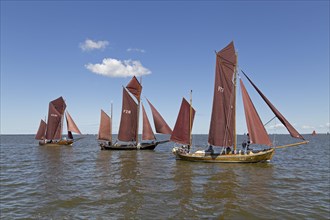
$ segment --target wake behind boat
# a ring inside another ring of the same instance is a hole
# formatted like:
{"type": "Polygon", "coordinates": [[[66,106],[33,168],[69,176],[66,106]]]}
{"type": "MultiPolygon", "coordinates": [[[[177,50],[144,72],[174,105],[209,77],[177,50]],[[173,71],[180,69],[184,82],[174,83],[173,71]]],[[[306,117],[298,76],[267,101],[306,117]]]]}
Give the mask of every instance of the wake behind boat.
{"type": "Polygon", "coordinates": [[[173,148],[172,153],[179,159],[190,161],[212,162],[231,163],[247,163],[271,161],[276,149],[308,143],[283,116],[246,75],[242,70],[242,72],[276,116],[287,129],[292,137],[304,140],[295,144],[273,147],[265,128],[257,112],[243,83],[242,79],[240,79],[240,88],[241,88],[247,126],[249,133],[249,141],[245,145],[254,144],[268,146],[268,148],[261,150],[249,150],[247,146],[244,150],[237,150],[236,127],[236,99],[237,65],[237,58],[233,42],[231,42],[228,46],[216,53],[216,65],[213,104],[208,140],[209,148],[206,150],[200,150],[193,153],[190,152],[191,140],[191,133],[195,112],[192,106],[192,101],[188,102],[183,100],[176,124],[171,137],[171,141],[181,144],[181,146],[173,148]],[[221,148],[220,153],[214,153],[213,146],[221,148]]]}
{"type": "MultiPolygon", "coordinates": [[[[142,87],[135,75],[124,89],[123,87],[123,99],[121,117],[120,125],[118,134],[118,138],[114,144],[112,141],[112,104],[111,107],[111,118],[101,109],[101,121],[98,135],[98,139],[101,143],[99,144],[102,150],[153,150],[159,144],[168,142],[170,140],[165,140],[161,141],[157,140],[151,126],[143,105],[142,106],[143,119],[142,140],[139,144],[138,136],[139,120],[140,98],[142,87]],[[138,101],[136,102],[133,97],[138,101]]],[[[172,131],[165,121],[149,100],[147,100],[151,108],[156,130],[157,133],[166,134],[171,134],[172,131]]]]}
{"type": "Polygon", "coordinates": [[[41,120],[35,139],[39,141],[39,145],[46,146],[61,146],[65,145],[71,147],[75,140],[73,137],[72,132],[76,133],[81,134],[81,133],[71,116],[66,110],[66,104],[62,96],[49,103],[48,119],[47,123],[43,120],[41,120]],[[68,133],[67,137],[62,137],[64,112],[65,113],[68,133]]]}

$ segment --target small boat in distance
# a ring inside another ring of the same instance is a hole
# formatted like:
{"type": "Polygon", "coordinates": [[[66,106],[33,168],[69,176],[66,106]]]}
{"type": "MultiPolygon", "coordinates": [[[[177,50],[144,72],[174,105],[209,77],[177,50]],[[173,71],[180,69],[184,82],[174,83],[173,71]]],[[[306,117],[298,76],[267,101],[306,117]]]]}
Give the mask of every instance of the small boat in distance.
{"type": "Polygon", "coordinates": [[[56,146],[67,145],[71,146],[75,140],[73,139],[72,131],[78,134],[82,134],[81,133],[71,116],[66,110],[66,104],[62,96],[49,103],[48,119],[47,123],[43,120],[41,120],[35,139],[39,141],[39,145],[52,146],[56,146]],[[62,138],[63,124],[64,113],[65,113],[67,125],[67,129],[68,133],[67,138],[62,138]]]}
{"type": "Polygon", "coordinates": [[[269,161],[273,156],[276,148],[281,148],[308,143],[270,102],[247,76],[242,70],[242,72],[276,116],[288,130],[292,137],[302,139],[302,142],[281,146],[273,147],[265,128],[244,86],[242,79],[240,79],[240,86],[242,94],[244,110],[249,134],[249,139],[245,146],[248,146],[243,150],[237,150],[236,125],[236,99],[237,65],[237,58],[233,42],[220,51],[216,53],[216,65],[213,102],[210,126],[208,138],[209,149],[205,150],[199,150],[193,153],[190,152],[191,138],[188,141],[187,137],[191,135],[194,116],[194,111],[190,105],[185,101],[181,107],[179,115],[171,137],[172,141],[183,144],[182,146],[174,147],[172,151],[177,159],[190,161],[232,163],[248,163],[269,161]],[[262,150],[248,150],[249,143],[269,146],[262,150]],[[176,138],[177,135],[176,130],[184,132],[185,141],[176,138]],[[219,153],[214,152],[213,146],[221,148],[219,153]],[[184,113],[180,113],[182,108],[184,108],[184,113]],[[184,119],[179,121],[183,114],[184,119]]]}
{"type": "MultiPolygon", "coordinates": [[[[101,150],[152,150],[159,144],[170,141],[168,140],[158,141],[153,132],[148,118],[143,105],[142,106],[143,121],[142,140],[139,144],[138,134],[139,122],[140,98],[142,90],[142,86],[135,76],[134,76],[125,88],[123,86],[123,98],[120,125],[118,134],[118,138],[115,143],[112,143],[112,130],[111,125],[112,115],[111,118],[103,111],[101,113],[101,120],[98,138],[101,142],[100,144],[101,150]],[[102,134],[106,137],[102,139],[102,134]]],[[[172,131],[165,121],[149,100],[147,100],[151,108],[156,130],[157,133],[166,134],[171,134],[172,131]]]]}

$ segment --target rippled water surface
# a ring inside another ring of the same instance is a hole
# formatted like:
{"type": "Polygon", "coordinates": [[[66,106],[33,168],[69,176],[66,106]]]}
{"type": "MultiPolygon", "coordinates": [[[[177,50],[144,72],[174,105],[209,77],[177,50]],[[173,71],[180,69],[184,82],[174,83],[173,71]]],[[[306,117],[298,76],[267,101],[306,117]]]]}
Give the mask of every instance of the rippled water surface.
{"type": "MultiPolygon", "coordinates": [[[[196,219],[204,218],[209,219],[330,219],[330,135],[306,136],[310,143],[302,146],[276,150],[273,160],[269,163],[245,164],[215,164],[179,161],[170,153],[174,143],[161,144],[153,151],[100,151],[94,136],[90,135],[79,141],[72,147],[52,147],[38,146],[32,135],[1,135],[0,176],[0,197],[1,219],[17,219],[21,218],[36,219],[196,219]]],[[[194,142],[201,146],[207,143],[207,135],[194,135],[194,142]]],[[[289,135],[277,135],[278,143],[285,144],[290,140],[289,135]]]]}

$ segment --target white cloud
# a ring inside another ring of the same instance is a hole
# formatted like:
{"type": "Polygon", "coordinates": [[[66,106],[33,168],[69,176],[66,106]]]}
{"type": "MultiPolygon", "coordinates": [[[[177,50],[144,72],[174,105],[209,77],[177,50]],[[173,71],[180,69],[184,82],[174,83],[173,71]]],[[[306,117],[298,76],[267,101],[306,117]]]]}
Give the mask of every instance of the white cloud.
{"type": "Polygon", "coordinates": [[[139,52],[144,53],[147,52],[143,49],[135,48],[129,48],[128,47],[127,52],[139,52]]]}
{"type": "Polygon", "coordinates": [[[320,128],[330,128],[330,123],[329,122],[324,125],[319,125],[320,128]]]}
{"type": "Polygon", "coordinates": [[[88,39],[86,39],[84,43],[80,43],[80,48],[84,51],[89,51],[98,49],[102,50],[106,48],[109,44],[109,42],[107,41],[95,41],[88,39]]]}
{"type": "Polygon", "coordinates": [[[121,77],[136,76],[140,76],[144,75],[151,74],[150,70],[142,66],[141,62],[139,61],[125,60],[123,61],[115,59],[110,58],[106,58],[99,64],[92,64],[90,63],[84,66],[87,68],[87,69],[94,73],[110,77],[121,77]]]}
{"type": "Polygon", "coordinates": [[[282,124],[274,124],[276,125],[271,125],[267,128],[272,129],[282,128],[286,127],[282,124]]]}
{"type": "Polygon", "coordinates": [[[303,129],[314,129],[314,127],[312,126],[307,125],[303,125],[302,128],[303,129]]]}

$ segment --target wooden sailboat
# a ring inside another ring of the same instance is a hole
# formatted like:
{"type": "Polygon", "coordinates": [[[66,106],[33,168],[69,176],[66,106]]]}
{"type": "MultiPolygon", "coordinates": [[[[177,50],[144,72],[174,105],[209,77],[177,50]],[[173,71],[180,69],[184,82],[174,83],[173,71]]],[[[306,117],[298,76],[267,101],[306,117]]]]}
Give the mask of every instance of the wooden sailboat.
{"type": "MultiPolygon", "coordinates": [[[[101,109],[101,116],[99,130],[97,139],[101,142],[100,143],[101,148],[103,147],[110,146],[112,143],[112,117],[111,117],[108,115],[101,109]]],[[[112,114],[112,109],[111,112],[112,114]]],[[[112,105],[111,106],[112,108],[112,105]]]]}
{"type": "MultiPolygon", "coordinates": [[[[209,150],[201,150],[191,153],[189,149],[191,142],[180,142],[183,146],[173,148],[172,152],[180,159],[191,161],[245,163],[269,161],[273,156],[276,148],[280,148],[308,143],[293,127],[243,72],[248,80],[267,104],[276,116],[288,130],[292,137],[304,140],[298,143],[282,146],[273,147],[268,135],[252,102],[246,90],[242,80],[240,78],[240,83],[246,119],[251,144],[265,145],[269,147],[262,150],[237,150],[236,127],[236,92],[237,70],[237,58],[233,42],[227,46],[216,54],[216,60],[215,81],[213,103],[210,126],[208,138],[209,150]],[[214,153],[213,146],[220,147],[221,151],[218,153],[214,153]]],[[[191,136],[192,122],[188,124],[187,120],[182,126],[185,126],[185,130],[188,130],[191,136]]],[[[176,126],[171,137],[171,141],[178,142],[175,137],[176,126]]],[[[193,116],[190,112],[190,122],[193,121],[193,116]]],[[[179,112],[178,121],[180,116],[179,112]]],[[[192,108],[190,104],[190,109],[192,108]]]]}
{"type": "MultiPolygon", "coordinates": [[[[123,88],[123,100],[122,107],[121,118],[117,141],[113,144],[112,141],[107,140],[107,143],[101,143],[100,146],[102,150],[152,150],[159,144],[164,143],[170,140],[159,141],[156,138],[153,132],[147,115],[143,106],[142,107],[143,121],[142,140],[139,144],[138,134],[139,122],[140,96],[142,91],[142,87],[138,80],[134,76],[125,88],[123,88]]],[[[157,133],[167,134],[171,134],[172,131],[156,109],[154,107],[148,99],[148,102],[151,108],[157,133]]],[[[107,131],[100,131],[106,133],[107,131]]],[[[112,133],[110,135],[112,138],[112,133]]]]}
{"type": "Polygon", "coordinates": [[[45,121],[41,120],[35,139],[39,141],[39,145],[55,146],[66,145],[72,145],[74,141],[72,131],[78,134],[82,134],[81,133],[71,116],[66,110],[66,104],[63,98],[59,97],[49,103],[48,119],[47,124],[45,121]],[[67,138],[62,138],[63,122],[64,114],[65,112],[68,133],[67,138]]]}

